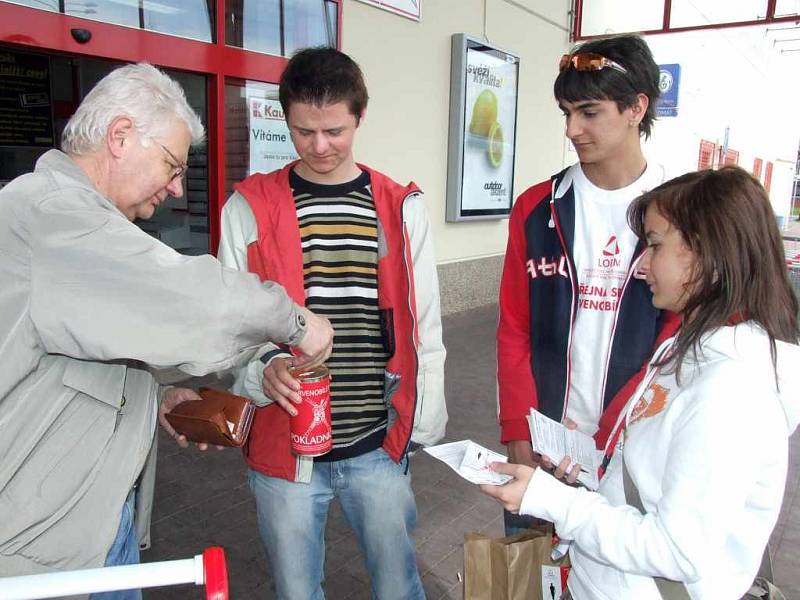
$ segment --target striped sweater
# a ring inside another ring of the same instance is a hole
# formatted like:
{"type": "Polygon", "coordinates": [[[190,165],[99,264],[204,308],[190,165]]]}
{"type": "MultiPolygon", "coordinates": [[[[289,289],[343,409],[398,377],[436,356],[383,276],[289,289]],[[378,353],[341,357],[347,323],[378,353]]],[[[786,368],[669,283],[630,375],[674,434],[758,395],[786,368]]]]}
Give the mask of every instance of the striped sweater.
{"type": "Polygon", "coordinates": [[[378,226],[368,173],[363,173],[353,181],[338,185],[321,185],[306,181],[292,172],[290,182],[296,206],[303,256],[306,305],[312,311],[328,318],[334,329],[333,351],[327,363],[331,371],[331,400],[333,439],[333,450],[316,460],[338,460],[359,455],[381,446],[387,425],[387,412],[384,403],[384,372],[388,355],[385,347],[377,295],[378,226]]]}

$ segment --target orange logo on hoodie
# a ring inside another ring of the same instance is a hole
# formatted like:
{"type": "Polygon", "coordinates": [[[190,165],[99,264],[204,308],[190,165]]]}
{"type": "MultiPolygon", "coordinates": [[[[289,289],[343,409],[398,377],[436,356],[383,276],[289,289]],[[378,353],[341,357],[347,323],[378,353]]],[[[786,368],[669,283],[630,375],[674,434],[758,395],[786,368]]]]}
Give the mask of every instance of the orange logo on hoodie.
{"type": "Polygon", "coordinates": [[[655,383],[648,387],[636,404],[632,412],[629,423],[631,424],[640,419],[654,416],[661,412],[666,406],[669,390],[655,383]]]}

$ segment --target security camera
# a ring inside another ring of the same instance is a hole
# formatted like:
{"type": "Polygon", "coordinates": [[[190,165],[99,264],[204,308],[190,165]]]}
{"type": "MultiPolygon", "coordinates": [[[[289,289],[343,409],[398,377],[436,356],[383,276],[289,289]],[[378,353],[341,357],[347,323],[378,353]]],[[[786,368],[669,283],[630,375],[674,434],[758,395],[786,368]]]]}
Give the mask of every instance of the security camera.
{"type": "Polygon", "coordinates": [[[88,43],[92,37],[92,33],[88,29],[80,28],[71,28],[71,34],[73,38],[77,43],[82,44],[88,43]]]}

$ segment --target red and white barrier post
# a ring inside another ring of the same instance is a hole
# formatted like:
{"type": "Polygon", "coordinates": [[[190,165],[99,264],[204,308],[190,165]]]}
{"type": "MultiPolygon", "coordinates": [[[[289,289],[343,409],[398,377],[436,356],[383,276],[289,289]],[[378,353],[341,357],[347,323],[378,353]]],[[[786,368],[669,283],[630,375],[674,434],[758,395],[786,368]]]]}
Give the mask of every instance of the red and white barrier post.
{"type": "Polygon", "coordinates": [[[206,548],[203,554],[190,559],[167,561],[23,576],[0,578],[0,600],[35,600],[74,595],[192,583],[206,586],[206,600],[228,600],[227,570],[224,551],[221,547],[206,548]]]}

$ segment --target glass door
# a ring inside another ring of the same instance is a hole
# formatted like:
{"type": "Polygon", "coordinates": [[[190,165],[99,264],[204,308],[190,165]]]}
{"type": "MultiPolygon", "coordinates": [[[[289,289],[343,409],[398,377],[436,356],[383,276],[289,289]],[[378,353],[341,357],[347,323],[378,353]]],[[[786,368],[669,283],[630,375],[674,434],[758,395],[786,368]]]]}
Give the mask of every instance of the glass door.
{"type": "Polygon", "coordinates": [[[57,147],[62,128],[90,87],[116,65],[129,62],[150,62],[166,71],[183,85],[189,101],[207,125],[207,144],[191,152],[185,197],[166,202],[153,219],[139,226],[183,253],[215,252],[219,237],[219,215],[233,184],[249,173],[292,158],[286,146],[277,147],[263,120],[265,137],[249,139],[254,121],[262,118],[258,110],[275,104],[275,87],[288,58],[300,47],[315,45],[340,46],[342,0],[73,0],[0,0],[0,184],[33,168],[37,158],[49,148],[57,147]],[[47,74],[37,86],[32,80],[23,83],[23,97],[10,83],[9,70],[17,60],[47,74]],[[18,118],[22,116],[30,117],[23,126],[18,118]],[[13,112],[3,112],[13,104],[13,112]]]}
{"type": "MultiPolygon", "coordinates": [[[[57,147],[62,131],[84,97],[98,81],[123,62],[99,58],[28,52],[0,45],[0,59],[6,67],[6,74],[0,81],[0,186],[21,174],[34,170],[36,160],[49,149],[57,147]]],[[[188,161],[189,165],[183,198],[168,198],[150,220],[136,222],[142,229],[179,251],[188,254],[201,254],[209,252],[209,199],[208,154],[205,147],[191,150],[188,161]]],[[[204,123],[208,123],[207,81],[205,75],[165,69],[167,73],[181,83],[190,104],[204,123]]]]}

